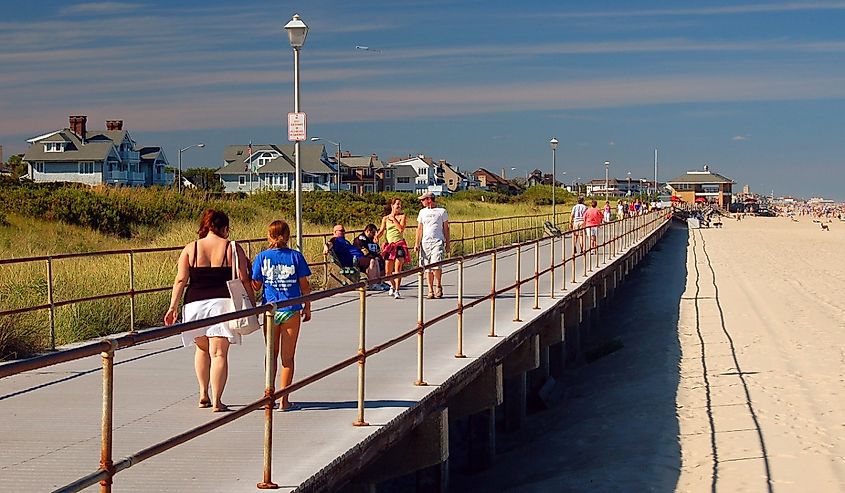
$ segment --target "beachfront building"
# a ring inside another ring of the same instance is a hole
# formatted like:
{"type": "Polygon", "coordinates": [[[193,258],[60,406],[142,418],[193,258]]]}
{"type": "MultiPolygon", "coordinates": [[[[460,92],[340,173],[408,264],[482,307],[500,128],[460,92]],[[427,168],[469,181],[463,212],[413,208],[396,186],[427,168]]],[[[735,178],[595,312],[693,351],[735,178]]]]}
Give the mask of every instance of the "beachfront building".
{"type": "MultiPolygon", "coordinates": [[[[223,157],[224,165],[215,172],[224,185],[224,192],[228,193],[270,190],[293,191],[295,187],[295,163],[294,144],[278,145],[272,144],[260,145],[230,145],[225,148],[223,157]]],[[[331,164],[324,145],[300,143],[301,152],[300,163],[302,174],[302,191],[329,190],[337,170],[331,164]]]]}
{"type": "Polygon", "coordinates": [[[479,168],[471,174],[475,180],[477,180],[480,188],[490,191],[494,191],[506,194],[515,194],[518,192],[518,188],[513,185],[504,178],[484,168],[479,168]]]}
{"type": "Polygon", "coordinates": [[[731,202],[733,181],[717,173],[710,172],[708,165],[704,165],[703,170],[690,171],[666,182],[673,197],[677,197],[688,203],[712,203],[724,208],[728,208],[731,202]]]}
{"type": "MultiPolygon", "coordinates": [[[[410,156],[406,158],[398,158],[394,157],[389,160],[389,165],[395,168],[402,166],[410,166],[415,170],[416,176],[413,182],[414,186],[413,192],[419,195],[430,191],[436,195],[440,195],[448,193],[448,188],[446,187],[443,175],[443,169],[430,157],[421,154],[417,156],[410,156]]],[[[408,187],[409,183],[400,183],[397,172],[396,185],[396,191],[410,191],[408,187]]],[[[403,171],[403,179],[405,172],[403,171]]]]}
{"type": "Polygon", "coordinates": [[[123,126],[123,120],[109,120],[105,122],[106,130],[87,130],[87,115],[70,115],[69,126],[28,140],[29,147],[24,155],[23,160],[27,166],[27,178],[37,182],[72,182],[90,185],[105,185],[137,187],[172,184],[173,175],[164,171],[169,162],[160,147],[139,147],[123,126]]]}

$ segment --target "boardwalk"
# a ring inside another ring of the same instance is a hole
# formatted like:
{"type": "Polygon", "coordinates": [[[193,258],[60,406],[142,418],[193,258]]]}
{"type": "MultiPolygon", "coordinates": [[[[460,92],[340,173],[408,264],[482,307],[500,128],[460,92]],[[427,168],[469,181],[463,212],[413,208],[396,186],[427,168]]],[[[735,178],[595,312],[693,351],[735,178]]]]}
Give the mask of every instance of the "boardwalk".
{"type": "MultiPolygon", "coordinates": [[[[424,398],[442,382],[557,303],[549,297],[550,275],[540,277],[539,310],[533,310],[533,283],[524,284],[521,299],[521,322],[514,322],[514,295],[505,295],[496,303],[495,328],[498,337],[490,337],[490,305],[487,301],[466,312],[464,319],[464,359],[456,359],[455,319],[448,319],[427,328],[425,340],[425,379],[429,386],[416,386],[416,340],[408,340],[367,360],[366,419],[371,426],[355,428],[357,370],[352,366],[294,394],[292,400],[301,404],[304,410],[275,415],[273,480],[288,492],[424,398]]],[[[89,358],[0,380],[0,437],[0,491],[43,491],[59,487],[95,470],[99,461],[101,376],[99,359],[89,358]]],[[[192,350],[182,349],[178,339],[172,338],[118,351],[115,384],[114,456],[117,460],[217,416],[196,407],[196,385],[192,369],[192,350]]],[[[263,412],[255,413],[116,475],[115,491],[254,491],[262,476],[263,412]]],[[[297,380],[356,353],[358,338],[358,296],[352,293],[315,303],[313,322],[304,325],[297,354],[297,380]]],[[[404,299],[394,300],[379,292],[367,297],[368,344],[383,342],[416,326],[416,283],[405,281],[404,299]]],[[[224,399],[233,408],[255,400],[263,394],[263,340],[255,333],[230,352],[230,376],[224,399]]],[[[478,259],[465,264],[465,303],[490,293],[491,273],[489,259],[478,259]]],[[[455,307],[457,272],[452,267],[444,273],[445,299],[425,301],[426,320],[455,307]]],[[[498,257],[497,290],[514,282],[517,255],[512,251],[498,257]]],[[[534,270],[533,248],[521,256],[522,279],[529,278],[534,270]]],[[[571,283],[571,265],[567,265],[566,286],[571,291],[585,281],[581,259],[576,265],[577,283],[571,283]]],[[[551,248],[547,239],[539,248],[540,267],[548,266],[551,248]]],[[[558,298],[563,280],[558,268],[554,286],[558,298]]],[[[554,246],[555,256],[560,260],[561,242],[554,246]]]]}

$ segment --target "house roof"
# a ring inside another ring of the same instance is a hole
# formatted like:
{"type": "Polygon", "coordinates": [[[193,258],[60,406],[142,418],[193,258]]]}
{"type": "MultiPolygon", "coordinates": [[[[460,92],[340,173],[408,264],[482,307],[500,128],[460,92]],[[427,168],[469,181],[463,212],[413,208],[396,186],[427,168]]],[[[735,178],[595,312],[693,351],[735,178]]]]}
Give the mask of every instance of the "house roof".
{"type": "Polygon", "coordinates": [[[667,180],[667,184],[680,183],[703,184],[711,184],[715,183],[719,184],[724,183],[733,184],[734,181],[719,174],[708,171],[689,171],[685,174],[677,177],[671,180],[667,180]]]}
{"type": "Polygon", "coordinates": [[[450,163],[446,162],[442,162],[441,164],[444,169],[447,169],[451,171],[457,175],[460,179],[466,179],[466,176],[462,173],[455,167],[453,167],[450,163]]]}
{"type": "Polygon", "coordinates": [[[479,168],[471,174],[476,177],[480,175],[485,175],[488,182],[492,183],[496,183],[504,185],[511,185],[508,181],[504,179],[500,176],[487,170],[484,168],[479,168]]]}
{"type": "Polygon", "coordinates": [[[153,161],[159,158],[162,154],[161,147],[148,146],[146,147],[142,147],[134,149],[139,153],[141,161],[153,161]]]}
{"type": "MultiPolygon", "coordinates": [[[[264,144],[262,145],[253,145],[253,154],[257,154],[262,151],[271,151],[281,155],[258,169],[260,173],[295,173],[294,144],[284,145],[264,144]]],[[[335,173],[335,170],[322,160],[325,155],[325,148],[323,144],[311,144],[301,143],[300,147],[301,153],[300,165],[304,173],[317,174],[335,173]]],[[[245,164],[248,157],[247,145],[229,145],[224,150],[224,160],[226,164],[217,170],[216,174],[243,174],[245,170],[245,164]]]]}
{"type": "Polygon", "coordinates": [[[54,133],[48,134],[37,140],[31,139],[32,144],[25,153],[23,160],[29,162],[42,161],[46,162],[103,161],[107,158],[114,148],[114,143],[110,140],[89,141],[83,144],[80,138],[69,129],[64,129],[54,133]],[[67,143],[64,152],[45,152],[43,144],[47,142],[63,142],[67,143]]]}
{"type": "MultiPolygon", "coordinates": [[[[605,179],[593,179],[588,183],[591,185],[602,185],[602,187],[605,183],[605,179]]],[[[609,178],[607,181],[608,186],[614,185],[618,185],[621,180],[618,180],[614,178],[609,178]]],[[[634,182],[638,182],[640,180],[633,179],[630,181],[634,182]]]]}
{"type": "Polygon", "coordinates": [[[418,175],[416,169],[412,166],[405,164],[396,164],[395,167],[395,178],[416,178],[418,175]]]}
{"type": "Polygon", "coordinates": [[[371,156],[342,156],[340,159],[341,165],[351,168],[368,168],[372,166],[372,160],[371,156]]]}

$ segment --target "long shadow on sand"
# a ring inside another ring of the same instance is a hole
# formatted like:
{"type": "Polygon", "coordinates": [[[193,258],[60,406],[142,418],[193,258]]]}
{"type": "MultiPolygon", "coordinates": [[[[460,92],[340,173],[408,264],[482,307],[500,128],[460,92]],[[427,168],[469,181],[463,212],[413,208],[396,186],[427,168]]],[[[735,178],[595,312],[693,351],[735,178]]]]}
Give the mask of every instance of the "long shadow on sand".
{"type": "Polygon", "coordinates": [[[617,293],[612,304],[598,324],[603,334],[622,343],[622,348],[590,364],[569,372],[560,386],[562,398],[553,408],[531,415],[525,427],[518,432],[498,435],[496,464],[489,470],[475,475],[452,474],[452,491],[584,491],[597,492],[640,491],[675,492],[680,470],[679,424],[676,414],[676,395],[679,384],[680,347],[678,337],[679,309],[687,278],[686,259],[688,232],[686,228],[672,227],[617,293]]]}

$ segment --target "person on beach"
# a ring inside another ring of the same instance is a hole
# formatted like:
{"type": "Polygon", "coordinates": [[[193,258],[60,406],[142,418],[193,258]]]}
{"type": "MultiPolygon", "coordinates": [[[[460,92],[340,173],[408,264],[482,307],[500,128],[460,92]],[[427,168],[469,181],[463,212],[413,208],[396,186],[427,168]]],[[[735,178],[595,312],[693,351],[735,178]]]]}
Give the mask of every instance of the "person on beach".
{"type": "MultiPolygon", "coordinates": [[[[387,276],[401,272],[403,265],[410,257],[406,242],[403,237],[406,226],[406,215],[402,212],[401,199],[393,198],[388,203],[378,231],[375,236],[376,241],[385,234],[385,243],[382,250],[386,262],[385,271],[387,276]]],[[[390,289],[388,293],[396,299],[400,298],[400,290],[401,278],[390,279],[390,289]]]]}
{"type": "MultiPolygon", "coordinates": [[[[239,244],[233,253],[229,239],[229,217],[224,212],[208,209],[202,214],[198,234],[199,239],[186,245],[180,254],[177,265],[177,274],[173,285],[170,304],[164,318],[165,326],[176,323],[179,303],[184,293],[183,322],[203,319],[231,312],[232,302],[226,283],[232,278],[232,256],[237,254],[239,268],[237,274],[249,296],[254,299],[254,293],[249,278],[248,267],[249,261],[239,244]]],[[[228,407],[221,401],[228,375],[228,352],[230,344],[240,344],[241,336],[230,331],[227,321],[183,332],[181,336],[184,347],[196,344],[194,365],[199,387],[199,408],[211,407],[214,412],[228,411],[228,407]]]]}
{"type": "Polygon", "coordinates": [[[585,227],[587,228],[590,238],[590,248],[594,250],[597,246],[597,235],[599,227],[602,223],[604,215],[602,211],[598,209],[596,200],[591,200],[591,206],[585,213],[584,218],[585,227]]]}
{"type": "Polygon", "coordinates": [[[436,205],[434,193],[427,192],[419,197],[424,207],[418,212],[416,236],[414,251],[419,253],[420,266],[426,267],[428,293],[426,298],[442,298],[443,294],[441,281],[442,271],[439,265],[428,269],[429,265],[442,261],[450,248],[450,235],[447,210],[436,205]]]}
{"type": "MultiPolygon", "coordinates": [[[[252,266],[252,286],[257,290],[262,288],[262,303],[282,302],[310,294],[309,278],[311,271],[304,257],[300,252],[289,248],[290,228],[284,220],[275,220],[268,227],[268,237],[269,248],[256,256],[252,266]]],[[[301,304],[280,308],[273,314],[272,342],[274,346],[274,366],[281,352],[281,369],[278,389],[284,389],[292,383],[294,372],[295,351],[301,323],[311,321],[311,302],[307,302],[301,304]]],[[[280,411],[294,410],[298,407],[289,401],[289,394],[281,398],[280,411]]]]}
{"type": "Polygon", "coordinates": [[[583,229],[584,225],[584,216],[587,210],[587,208],[584,202],[584,197],[579,196],[576,204],[572,209],[570,216],[570,228],[573,232],[573,256],[578,252],[577,247],[580,242],[581,253],[585,251],[585,233],[583,229]]]}
{"type": "MultiPolygon", "coordinates": [[[[363,231],[353,241],[353,246],[361,250],[367,263],[366,273],[370,282],[383,276],[385,271],[385,261],[381,254],[381,249],[378,243],[375,239],[377,228],[373,223],[367,225],[363,231]]],[[[391,287],[384,283],[380,283],[372,285],[372,289],[386,291],[391,287]]]]}

